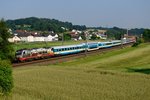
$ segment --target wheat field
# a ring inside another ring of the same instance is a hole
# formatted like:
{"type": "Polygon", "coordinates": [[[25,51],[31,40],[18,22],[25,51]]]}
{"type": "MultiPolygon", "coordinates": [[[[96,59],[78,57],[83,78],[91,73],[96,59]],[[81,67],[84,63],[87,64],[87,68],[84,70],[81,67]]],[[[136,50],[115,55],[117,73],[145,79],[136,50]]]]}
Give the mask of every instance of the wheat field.
{"type": "Polygon", "coordinates": [[[44,65],[28,66],[16,68],[13,69],[14,83],[14,87],[12,93],[9,97],[5,97],[5,99],[22,100],[150,100],[150,44],[143,44],[138,47],[134,48],[127,48],[116,50],[109,52],[101,54],[97,54],[94,56],[90,56],[62,63],[50,65],[44,65]]]}

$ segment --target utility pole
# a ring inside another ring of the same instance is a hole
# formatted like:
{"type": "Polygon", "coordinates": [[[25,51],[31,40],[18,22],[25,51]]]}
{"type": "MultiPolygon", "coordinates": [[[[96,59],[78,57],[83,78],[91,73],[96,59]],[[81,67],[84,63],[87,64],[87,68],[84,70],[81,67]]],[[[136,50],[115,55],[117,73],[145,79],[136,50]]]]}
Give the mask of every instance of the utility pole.
{"type": "Polygon", "coordinates": [[[87,32],[84,32],[85,38],[85,46],[86,44],[85,52],[85,56],[87,56],[87,46],[88,48],[87,43],[87,32]]]}
{"type": "Polygon", "coordinates": [[[123,35],[121,35],[121,48],[123,48],[123,35]]]}
{"type": "Polygon", "coordinates": [[[128,38],[128,27],[127,29],[127,34],[126,32],[128,38]]]}
{"type": "Polygon", "coordinates": [[[64,43],[63,44],[64,41],[64,33],[62,33],[62,46],[64,43]]]}

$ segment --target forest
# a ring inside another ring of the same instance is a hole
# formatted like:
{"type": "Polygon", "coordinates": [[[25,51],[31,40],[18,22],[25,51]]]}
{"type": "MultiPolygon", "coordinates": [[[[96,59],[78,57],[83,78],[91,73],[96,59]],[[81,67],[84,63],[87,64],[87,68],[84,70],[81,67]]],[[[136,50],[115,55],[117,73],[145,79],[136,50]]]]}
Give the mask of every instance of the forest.
{"type": "Polygon", "coordinates": [[[36,31],[34,30],[39,31],[53,31],[59,33],[64,32],[66,30],[70,30],[74,29],[81,30],[85,30],[86,28],[86,26],[84,25],[74,25],[70,22],[64,22],[54,19],[44,18],[31,17],[27,18],[23,18],[14,20],[7,20],[6,22],[9,28],[11,28],[13,30],[21,30],[36,31]]]}

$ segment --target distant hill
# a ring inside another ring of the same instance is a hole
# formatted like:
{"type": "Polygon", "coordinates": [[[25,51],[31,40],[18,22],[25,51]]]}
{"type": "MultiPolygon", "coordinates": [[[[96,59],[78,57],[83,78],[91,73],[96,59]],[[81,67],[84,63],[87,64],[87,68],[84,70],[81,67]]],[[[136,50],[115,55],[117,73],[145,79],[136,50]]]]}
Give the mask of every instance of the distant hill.
{"type": "Polygon", "coordinates": [[[34,17],[30,17],[28,18],[24,18],[13,20],[7,20],[6,22],[9,28],[10,28],[14,30],[20,29],[24,30],[28,30],[33,31],[31,30],[44,31],[50,31],[59,32],[63,32],[65,28],[66,29],[71,30],[73,29],[84,30],[86,29],[86,26],[84,25],[74,25],[70,22],[63,22],[55,19],[41,18],[34,17]]]}

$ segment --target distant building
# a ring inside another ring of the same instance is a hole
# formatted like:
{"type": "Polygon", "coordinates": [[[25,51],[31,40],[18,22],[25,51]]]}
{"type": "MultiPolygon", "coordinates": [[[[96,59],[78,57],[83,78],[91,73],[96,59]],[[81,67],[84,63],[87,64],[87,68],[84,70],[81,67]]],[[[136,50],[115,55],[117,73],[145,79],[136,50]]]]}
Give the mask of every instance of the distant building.
{"type": "Polygon", "coordinates": [[[14,35],[12,35],[10,39],[9,37],[8,40],[10,42],[20,42],[21,40],[18,36],[14,35]]]}
{"type": "Polygon", "coordinates": [[[99,36],[101,40],[102,39],[106,40],[107,39],[107,35],[106,34],[107,30],[98,30],[97,34],[98,38],[99,36]]]}
{"type": "Polygon", "coordinates": [[[44,37],[44,41],[58,41],[58,35],[54,33],[50,33],[52,34],[45,34],[44,37]]]}
{"type": "Polygon", "coordinates": [[[40,33],[34,32],[28,32],[20,30],[16,30],[18,31],[15,33],[16,34],[11,37],[12,38],[7,39],[11,42],[38,42],[53,41],[58,41],[58,35],[54,33],[44,34],[46,35],[41,35],[40,33]]]}

